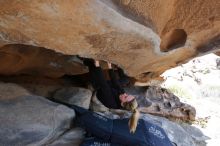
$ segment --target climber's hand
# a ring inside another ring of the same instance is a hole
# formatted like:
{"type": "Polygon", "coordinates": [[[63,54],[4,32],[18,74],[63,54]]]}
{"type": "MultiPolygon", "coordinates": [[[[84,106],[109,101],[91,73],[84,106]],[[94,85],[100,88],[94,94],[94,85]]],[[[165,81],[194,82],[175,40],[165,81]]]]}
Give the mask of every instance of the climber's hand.
{"type": "Polygon", "coordinates": [[[110,69],[112,69],[112,64],[109,62],[107,62],[109,70],[110,69]]]}
{"type": "Polygon", "coordinates": [[[95,60],[95,65],[96,67],[100,67],[100,62],[97,60],[95,60]]]}

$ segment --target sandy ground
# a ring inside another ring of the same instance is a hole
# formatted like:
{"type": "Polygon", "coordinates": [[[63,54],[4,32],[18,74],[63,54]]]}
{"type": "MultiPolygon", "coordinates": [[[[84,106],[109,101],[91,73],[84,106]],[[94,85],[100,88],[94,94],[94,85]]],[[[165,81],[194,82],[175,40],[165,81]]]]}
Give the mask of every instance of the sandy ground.
{"type": "Polygon", "coordinates": [[[220,97],[212,97],[208,98],[190,99],[180,99],[183,100],[189,104],[190,104],[196,108],[197,114],[196,118],[198,119],[202,119],[204,120],[200,120],[203,121],[203,124],[197,122],[193,124],[193,125],[202,131],[204,135],[208,136],[210,139],[205,142],[207,142],[207,146],[219,146],[220,142],[220,97]],[[205,119],[207,119],[207,123],[205,122],[204,118],[205,119]]]}
{"type": "Polygon", "coordinates": [[[208,146],[220,146],[220,68],[219,63],[220,57],[213,54],[210,54],[205,56],[196,58],[181,66],[172,69],[167,71],[163,75],[166,80],[162,86],[170,90],[179,97],[181,101],[189,104],[195,107],[197,113],[196,118],[196,122],[192,125],[198,128],[202,131],[204,135],[208,136],[210,139],[206,141],[208,146]]]}

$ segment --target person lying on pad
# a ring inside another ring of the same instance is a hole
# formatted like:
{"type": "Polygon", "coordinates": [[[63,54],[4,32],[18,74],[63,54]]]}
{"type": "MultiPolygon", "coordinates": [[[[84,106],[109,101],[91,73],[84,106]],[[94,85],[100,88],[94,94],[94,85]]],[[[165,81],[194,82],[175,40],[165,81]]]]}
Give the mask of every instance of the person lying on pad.
{"type": "Polygon", "coordinates": [[[107,81],[104,77],[104,75],[102,69],[101,69],[99,61],[95,61],[91,59],[84,59],[84,64],[88,66],[89,70],[90,79],[93,87],[96,91],[96,95],[102,104],[109,108],[116,109],[123,109],[131,111],[132,113],[131,117],[128,124],[129,125],[130,133],[134,133],[136,129],[140,113],[139,112],[137,108],[138,104],[134,96],[127,94],[122,87],[116,77],[115,71],[112,68],[112,67],[111,63],[107,62],[108,64],[108,72],[110,77],[110,81],[107,81]]]}

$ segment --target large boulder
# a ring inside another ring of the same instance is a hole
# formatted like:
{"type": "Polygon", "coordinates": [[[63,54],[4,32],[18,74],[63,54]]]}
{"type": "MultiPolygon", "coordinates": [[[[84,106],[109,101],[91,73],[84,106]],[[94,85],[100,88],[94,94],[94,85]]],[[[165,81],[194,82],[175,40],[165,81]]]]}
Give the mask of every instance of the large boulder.
{"type": "Polygon", "coordinates": [[[73,105],[75,105],[85,108],[85,109],[89,109],[91,99],[92,95],[92,92],[89,90],[84,88],[74,87],[70,87],[68,88],[64,88],[56,91],[54,94],[53,98],[59,101],[73,105]]]}
{"type": "MultiPolygon", "coordinates": [[[[163,117],[174,120],[193,121],[195,120],[196,114],[196,109],[192,106],[183,102],[181,102],[179,98],[172,93],[166,89],[160,87],[154,86],[150,87],[136,87],[133,86],[125,88],[126,93],[133,95],[136,97],[138,104],[138,108],[142,113],[146,113],[163,117]]],[[[90,106],[91,110],[98,112],[104,112],[115,111],[116,113],[120,112],[120,111],[107,108],[95,97],[97,96],[92,96],[92,101],[90,106]]]]}
{"type": "Polygon", "coordinates": [[[31,93],[27,90],[16,84],[10,83],[6,83],[0,82],[0,100],[2,101],[12,99],[16,97],[25,96],[31,95],[31,93]]]}
{"type": "Polygon", "coordinates": [[[82,142],[84,138],[85,131],[83,129],[76,127],[78,128],[74,128],[69,131],[68,131],[59,138],[52,143],[47,146],[79,146],[82,142]]]}
{"type": "Polygon", "coordinates": [[[64,54],[74,55],[110,61],[124,69],[128,75],[143,81],[158,77],[162,72],[179,64],[195,56],[210,52],[215,52],[220,49],[215,46],[219,46],[220,30],[219,12],[220,3],[216,0],[191,1],[189,0],[169,0],[165,1],[159,0],[148,0],[142,1],[120,0],[68,0],[64,1],[60,0],[46,0],[24,1],[14,0],[10,1],[0,0],[0,48],[4,47],[9,44],[23,44],[33,46],[42,47],[60,52],[64,54]]]}
{"type": "Polygon", "coordinates": [[[191,126],[187,124],[181,124],[173,122],[161,117],[158,117],[146,114],[144,114],[143,113],[142,118],[158,125],[164,129],[168,136],[171,141],[177,144],[177,146],[205,146],[206,142],[206,141],[210,138],[205,135],[198,129],[193,126],[191,126]]]}
{"type": "Polygon", "coordinates": [[[1,66],[0,70],[0,74],[3,75],[19,75],[23,74],[35,76],[43,76],[55,78],[60,77],[64,75],[73,75],[87,73],[88,71],[87,67],[83,65],[82,61],[78,58],[76,56],[70,55],[66,55],[59,53],[53,51],[42,47],[38,47],[27,45],[22,45],[16,44],[14,45],[6,45],[0,49],[0,66],[1,66]]]}
{"type": "Polygon", "coordinates": [[[105,112],[109,111],[109,108],[108,108],[101,103],[97,97],[96,94],[94,94],[91,99],[90,109],[93,111],[98,112],[105,112]]]}
{"type": "Polygon", "coordinates": [[[133,95],[137,97],[137,100],[139,105],[139,109],[141,112],[165,117],[172,119],[180,119],[186,121],[188,121],[195,120],[196,112],[195,108],[192,106],[185,103],[181,102],[179,98],[172,93],[166,89],[160,87],[154,86],[151,86],[147,87],[134,87],[126,88],[126,92],[133,95]]]}
{"type": "Polygon", "coordinates": [[[9,146],[32,145],[45,145],[50,143],[57,139],[58,137],[71,127],[72,121],[75,116],[74,110],[70,109],[65,106],[52,102],[48,100],[43,97],[31,95],[23,88],[13,84],[0,84],[0,90],[5,92],[1,92],[0,101],[0,141],[1,145],[9,146]]]}
{"type": "MultiPolygon", "coordinates": [[[[170,140],[178,146],[205,146],[206,144],[206,140],[209,140],[209,137],[208,137],[202,133],[199,129],[193,126],[186,124],[173,122],[165,118],[151,115],[147,114],[141,114],[140,118],[141,118],[153,124],[155,124],[164,129],[170,140]]],[[[98,114],[104,115],[109,118],[117,119],[120,118],[129,118],[131,114],[131,113],[125,111],[119,110],[115,111],[113,110],[110,112],[100,113],[98,114]]]]}
{"type": "MultiPolygon", "coordinates": [[[[1,87],[2,89],[1,89],[3,94],[4,93],[5,94],[8,93],[10,96],[12,96],[12,93],[9,92],[7,92],[7,90],[10,90],[8,88],[13,88],[16,87],[17,89],[21,89],[22,91],[25,90],[26,92],[28,91],[28,94],[29,94],[29,91],[31,94],[38,95],[38,96],[42,96],[47,98],[51,98],[56,90],[57,91],[57,90],[65,87],[66,88],[66,87],[70,87],[78,83],[79,83],[73,80],[72,80],[72,77],[69,78],[69,77],[66,78],[66,77],[63,77],[63,78],[48,78],[48,77],[42,77],[43,76],[17,75],[17,76],[0,76],[0,81],[4,82],[4,86],[1,87]],[[14,86],[11,86],[10,83],[15,83],[14,86]],[[23,87],[23,88],[18,88],[18,85],[23,87]],[[7,85],[6,83],[9,83],[8,85],[8,87],[6,87],[7,85]],[[5,88],[5,90],[2,90],[3,89],[5,88]],[[6,90],[6,92],[5,91],[6,90]]],[[[14,94],[13,96],[16,96],[16,94],[19,96],[19,93],[14,94]]],[[[13,90],[13,91],[16,91],[16,90],[13,90]]]]}

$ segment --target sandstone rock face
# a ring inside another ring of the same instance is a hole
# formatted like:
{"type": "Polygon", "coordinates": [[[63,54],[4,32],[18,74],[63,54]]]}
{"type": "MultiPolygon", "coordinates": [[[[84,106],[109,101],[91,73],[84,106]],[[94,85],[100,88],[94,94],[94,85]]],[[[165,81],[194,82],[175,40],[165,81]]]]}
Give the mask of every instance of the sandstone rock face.
{"type": "Polygon", "coordinates": [[[10,44],[22,44],[46,48],[70,55],[76,55],[109,61],[122,67],[128,75],[143,81],[158,77],[162,72],[183,62],[194,56],[203,54],[209,52],[214,52],[218,50],[216,46],[219,46],[220,30],[220,2],[216,0],[193,1],[189,0],[148,0],[144,1],[124,0],[68,0],[64,1],[60,0],[46,0],[26,1],[16,0],[8,1],[0,0],[0,45],[1,49],[10,44]]]}
{"type": "Polygon", "coordinates": [[[83,65],[81,61],[75,56],[68,55],[64,55],[60,53],[57,53],[51,50],[46,49],[41,47],[36,47],[32,46],[15,44],[16,45],[6,45],[0,49],[0,74],[3,75],[18,75],[23,74],[37,76],[42,76],[51,77],[55,78],[60,77],[66,74],[69,75],[82,74],[88,72],[87,68],[83,65]]]}

